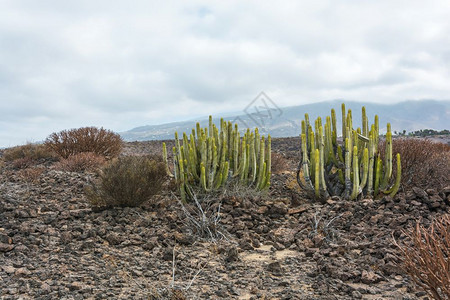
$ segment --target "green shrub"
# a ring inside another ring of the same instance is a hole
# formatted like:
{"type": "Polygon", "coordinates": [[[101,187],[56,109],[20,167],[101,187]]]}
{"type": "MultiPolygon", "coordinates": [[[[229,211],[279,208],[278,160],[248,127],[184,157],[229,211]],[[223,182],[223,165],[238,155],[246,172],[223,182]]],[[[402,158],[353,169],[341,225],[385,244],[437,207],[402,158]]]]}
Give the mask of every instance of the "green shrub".
{"type": "Polygon", "coordinates": [[[94,207],[133,206],[138,206],[160,192],[163,184],[166,178],[166,173],[165,166],[161,158],[156,156],[129,156],[127,157],[122,157],[113,161],[100,171],[100,177],[97,183],[93,183],[85,189],[86,196],[94,207]]]}
{"type": "Polygon", "coordinates": [[[448,130],[444,130],[438,131],[431,129],[422,129],[420,130],[411,132],[407,135],[412,136],[419,136],[423,137],[439,135],[449,135],[450,133],[450,131],[448,130]]]}
{"type": "Polygon", "coordinates": [[[78,129],[64,130],[60,132],[51,134],[45,141],[45,145],[63,158],[67,158],[73,155],[84,152],[91,152],[103,156],[109,160],[118,156],[122,150],[123,142],[121,138],[118,134],[106,129],[93,127],[84,127],[78,129]]]}
{"type": "Polygon", "coordinates": [[[76,154],[71,156],[66,159],[63,159],[55,165],[55,168],[64,171],[73,172],[94,171],[102,166],[106,163],[106,159],[102,156],[91,152],[81,152],[83,153],[76,154]]]}

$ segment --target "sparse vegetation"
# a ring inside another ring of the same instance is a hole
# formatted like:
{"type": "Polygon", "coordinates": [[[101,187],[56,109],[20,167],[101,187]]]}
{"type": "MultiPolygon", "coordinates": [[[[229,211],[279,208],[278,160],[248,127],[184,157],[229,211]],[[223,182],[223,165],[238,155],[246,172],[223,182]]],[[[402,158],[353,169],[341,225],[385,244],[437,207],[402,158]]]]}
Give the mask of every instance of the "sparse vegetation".
{"type": "Polygon", "coordinates": [[[83,152],[68,157],[67,159],[63,159],[58,162],[55,166],[56,169],[64,171],[73,172],[95,171],[106,163],[105,157],[91,152],[83,152]]]}
{"type": "Polygon", "coordinates": [[[70,156],[85,152],[91,152],[103,156],[107,159],[111,159],[117,157],[122,150],[123,142],[121,138],[118,134],[106,129],[93,127],[84,127],[78,129],[64,130],[57,133],[53,133],[46,139],[45,144],[47,147],[56,153],[62,158],[66,159],[70,156]]]}
{"type": "Polygon", "coordinates": [[[160,192],[163,184],[166,179],[165,166],[160,156],[129,156],[119,158],[113,161],[108,165],[102,169],[98,183],[93,183],[85,188],[85,192],[88,199],[93,206],[106,208],[116,206],[138,206],[160,192]]]}
{"type": "Polygon", "coordinates": [[[450,135],[450,131],[446,129],[444,130],[438,131],[431,129],[423,129],[419,130],[408,133],[409,136],[423,137],[439,135],[450,135]]]}
{"type": "Polygon", "coordinates": [[[418,220],[414,229],[410,232],[405,232],[406,236],[413,243],[410,245],[402,243],[401,245],[395,242],[401,253],[401,267],[408,273],[418,286],[427,292],[433,299],[450,299],[450,217],[448,214],[434,220],[429,228],[424,227],[418,220]]]}

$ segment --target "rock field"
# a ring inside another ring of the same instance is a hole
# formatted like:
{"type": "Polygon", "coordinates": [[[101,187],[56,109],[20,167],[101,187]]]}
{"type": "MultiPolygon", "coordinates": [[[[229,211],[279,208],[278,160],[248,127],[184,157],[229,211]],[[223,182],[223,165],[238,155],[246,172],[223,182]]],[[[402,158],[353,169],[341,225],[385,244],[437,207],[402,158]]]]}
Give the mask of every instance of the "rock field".
{"type": "MultiPolygon", "coordinates": [[[[16,171],[6,163],[0,172],[0,299],[249,299],[426,299],[425,293],[415,290],[410,278],[402,272],[396,263],[397,250],[392,242],[393,237],[401,240],[404,236],[401,231],[412,227],[418,218],[428,225],[435,216],[450,212],[450,186],[443,190],[424,190],[417,188],[400,192],[395,198],[367,199],[347,201],[334,197],[324,204],[316,203],[307,198],[294,183],[300,141],[296,138],[274,139],[272,149],[284,156],[287,168],[273,175],[271,188],[266,194],[241,191],[228,192],[209,199],[205,212],[207,218],[203,232],[192,222],[201,220],[196,204],[185,205],[185,211],[170,185],[150,203],[134,208],[117,208],[100,211],[92,210],[83,193],[83,188],[96,174],[63,172],[54,169],[51,162],[43,162],[32,167],[35,172],[16,171]]],[[[127,143],[124,154],[159,153],[161,142],[127,143]]]]}

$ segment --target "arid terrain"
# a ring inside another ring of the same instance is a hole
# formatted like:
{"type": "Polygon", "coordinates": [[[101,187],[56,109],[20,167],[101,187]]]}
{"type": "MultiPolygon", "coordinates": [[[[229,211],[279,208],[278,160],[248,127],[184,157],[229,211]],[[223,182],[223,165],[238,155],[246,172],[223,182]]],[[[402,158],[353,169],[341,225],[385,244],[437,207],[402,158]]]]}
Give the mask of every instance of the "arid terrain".
{"type": "MultiPolygon", "coordinates": [[[[204,201],[204,220],[194,202],[183,206],[178,199],[172,183],[167,183],[163,193],[140,207],[92,210],[83,192],[84,186],[95,177],[95,173],[58,171],[52,161],[43,161],[24,170],[18,170],[5,161],[0,173],[0,299],[405,299],[427,299],[426,293],[415,290],[412,280],[397,265],[398,250],[393,244],[393,238],[403,241],[402,230],[411,228],[419,218],[426,225],[437,215],[450,213],[450,179],[446,188],[438,190],[432,188],[401,190],[394,198],[386,197],[348,201],[335,197],[322,204],[312,201],[299,188],[295,179],[299,156],[300,142],[298,138],[273,139],[272,148],[281,158],[275,162],[270,189],[265,193],[251,193],[245,190],[227,191],[204,201]]],[[[136,155],[161,152],[161,141],[127,143],[122,155],[136,155]]]]}

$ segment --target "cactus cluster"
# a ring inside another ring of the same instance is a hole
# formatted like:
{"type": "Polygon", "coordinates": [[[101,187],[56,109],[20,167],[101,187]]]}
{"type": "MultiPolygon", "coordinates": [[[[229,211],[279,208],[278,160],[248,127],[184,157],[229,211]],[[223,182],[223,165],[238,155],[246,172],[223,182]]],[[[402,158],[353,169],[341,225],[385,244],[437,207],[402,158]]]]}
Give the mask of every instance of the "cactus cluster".
{"type": "Polygon", "coordinates": [[[240,184],[261,190],[266,188],[270,185],[271,167],[271,139],[270,134],[266,140],[264,136],[260,136],[257,128],[253,131],[247,130],[241,139],[238,125],[221,119],[219,128],[213,123],[211,115],[209,121],[209,127],[201,128],[198,122],[189,137],[184,132],[181,143],[176,131],[175,136],[175,145],[173,149],[174,165],[172,174],[169,169],[166,146],[163,142],[163,156],[166,163],[166,169],[169,175],[174,177],[180,189],[181,198],[185,201],[192,197],[193,187],[200,188],[204,191],[208,192],[219,189],[225,185],[229,178],[235,178],[240,184]]]}
{"type": "Polygon", "coordinates": [[[302,122],[301,145],[302,155],[297,174],[297,180],[300,186],[311,194],[317,199],[323,200],[335,195],[348,199],[355,199],[362,194],[366,196],[375,196],[381,193],[393,196],[397,193],[400,184],[401,172],[400,154],[397,154],[397,175],[394,183],[390,187],[392,172],[392,135],[389,122],[387,126],[384,161],[381,159],[379,146],[379,127],[378,116],[375,115],[374,124],[370,125],[366,114],[365,107],[362,108],[362,128],[353,129],[352,113],[349,108],[348,112],[342,103],[342,144],[338,143],[337,135],[336,114],[334,109],[331,110],[331,117],[327,116],[324,125],[321,118],[317,118],[313,126],[309,123],[309,116],[305,113],[305,118],[302,122]]]}

